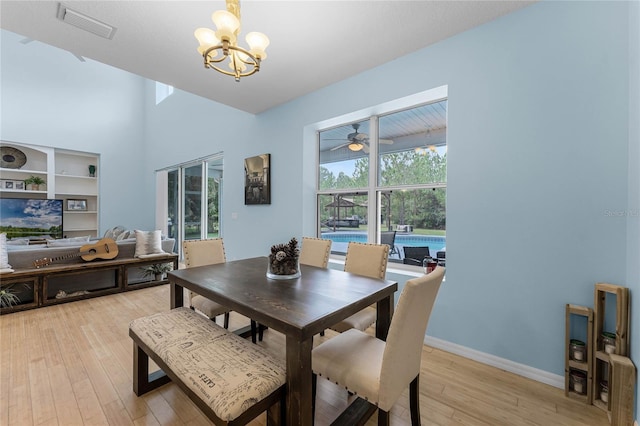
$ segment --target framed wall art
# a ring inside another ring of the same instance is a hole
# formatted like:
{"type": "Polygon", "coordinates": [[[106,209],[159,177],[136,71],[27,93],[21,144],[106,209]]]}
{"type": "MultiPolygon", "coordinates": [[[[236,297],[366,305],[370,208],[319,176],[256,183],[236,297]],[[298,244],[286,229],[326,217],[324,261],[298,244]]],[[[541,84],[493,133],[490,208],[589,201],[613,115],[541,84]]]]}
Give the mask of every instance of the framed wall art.
{"type": "Polygon", "coordinates": [[[245,205],[264,204],[271,204],[270,161],[270,154],[263,154],[258,156],[246,158],[244,161],[245,179],[245,205]]]}
{"type": "Polygon", "coordinates": [[[23,180],[22,180],[0,179],[0,189],[15,190],[23,190],[25,189],[25,185],[23,180]]]}
{"type": "Polygon", "coordinates": [[[68,211],[86,211],[87,209],[87,200],[85,199],[67,199],[66,202],[66,206],[68,211]]]}

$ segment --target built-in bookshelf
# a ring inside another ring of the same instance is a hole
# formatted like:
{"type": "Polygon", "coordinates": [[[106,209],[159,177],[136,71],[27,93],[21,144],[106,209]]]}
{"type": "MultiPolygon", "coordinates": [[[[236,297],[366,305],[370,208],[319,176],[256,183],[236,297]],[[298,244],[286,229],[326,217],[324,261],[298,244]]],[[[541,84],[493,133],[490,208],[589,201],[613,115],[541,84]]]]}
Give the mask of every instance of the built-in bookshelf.
{"type": "Polygon", "coordinates": [[[0,150],[2,154],[2,163],[0,169],[0,197],[5,198],[18,198],[59,199],[63,200],[63,230],[66,237],[86,236],[97,237],[99,230],[99,154],[53,148],[6,141],[0,141],[0,150]],[[38,185],[29,184],[29,179],[33,176],[41,179],[46,183],[38,185]]]}

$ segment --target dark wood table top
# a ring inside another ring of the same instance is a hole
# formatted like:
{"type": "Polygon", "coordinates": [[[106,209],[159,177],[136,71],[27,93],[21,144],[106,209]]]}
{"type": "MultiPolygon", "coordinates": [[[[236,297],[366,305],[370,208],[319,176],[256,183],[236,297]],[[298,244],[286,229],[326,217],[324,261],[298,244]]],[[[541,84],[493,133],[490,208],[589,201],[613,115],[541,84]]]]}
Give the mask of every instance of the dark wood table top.
{"type": "Polygon", "coordinates": [[[301,277],[288,280],[274,280],[266,277],[267,257],[259,257],[168,272],[170,281],[207,297],[282,333],[300,340],[308,339],[352,314],[386,297],[392,296],[397,289],[397,282],[370,278],[335,270],[301,265],[301,277]]]}

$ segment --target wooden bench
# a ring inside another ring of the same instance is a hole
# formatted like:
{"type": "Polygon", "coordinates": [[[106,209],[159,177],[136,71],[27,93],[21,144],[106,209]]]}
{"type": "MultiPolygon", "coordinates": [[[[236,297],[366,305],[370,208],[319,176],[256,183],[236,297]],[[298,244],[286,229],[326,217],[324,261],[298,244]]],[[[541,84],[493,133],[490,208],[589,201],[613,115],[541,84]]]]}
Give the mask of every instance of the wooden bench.
{"type": "Polygon", "coordinates": [[[140,396],[171,381],[177,384],[215,425],[244,425],[266,410],[267,414],[267,425],[282,424],[285,417],[286,385],[286,370],[282,361],[274,357],[263,348],[228,331],[201,315],[185,307],[137,319],[131,322],[128,333],[133,340],[133,389],[136,395],[140,396]],[[163,370],[149,375],[149,357],[163,370]]]}

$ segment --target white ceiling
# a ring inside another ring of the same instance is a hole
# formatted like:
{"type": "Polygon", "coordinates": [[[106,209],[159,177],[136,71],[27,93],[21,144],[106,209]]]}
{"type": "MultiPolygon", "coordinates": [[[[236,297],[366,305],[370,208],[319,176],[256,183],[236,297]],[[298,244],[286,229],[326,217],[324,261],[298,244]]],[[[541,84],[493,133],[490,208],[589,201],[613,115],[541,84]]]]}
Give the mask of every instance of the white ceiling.
{"type": "Polygon", "coordinates": [[[259,73],[236,82],[233,78],[205,68],[196,49],[198,44],[192,32],[199,27],[214,28],[210,18],[213,11],[224,8],[224,1],[121,1],[63,1],[66,6],[117,28],[112,40],[102,38],[56,19],[59,1],[2,0],[0,4],[0,28],[70,51],[76,55],[92,59],[250,113],[258,113],[407,54],[531,4],[536,0],[496,1],[375,1],[371,0],[345,1],[282,1],[248,0],[242,2],[242,41],[249,31],[261,31],[272,41],[259,73]]]}

